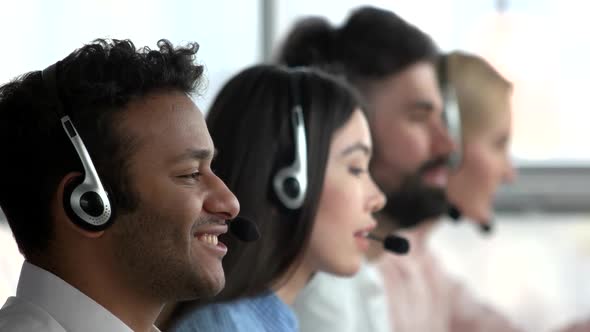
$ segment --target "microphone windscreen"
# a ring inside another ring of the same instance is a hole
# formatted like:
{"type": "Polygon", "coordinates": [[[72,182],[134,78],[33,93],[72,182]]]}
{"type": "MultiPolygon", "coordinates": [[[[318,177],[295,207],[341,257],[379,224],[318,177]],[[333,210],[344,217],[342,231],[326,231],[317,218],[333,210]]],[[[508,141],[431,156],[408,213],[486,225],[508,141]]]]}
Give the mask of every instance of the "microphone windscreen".
{"type": "Polygon", "coordinates": [[[408,240],[402,237],[394,235],[390,235],[385,238],[385,239],[383,243],[385,249],[398,254],[405,254],[409,251],[410,247],[408,240]]]}
{"type": "Polygon", "coordinates": [[[257,240],[261,237],[258,229],[255,223],[244,217],[239,216],[229,222],[229,229],[232,235],[241,241],[246,242],[252,242],[257,240]]]}
{"type": "Polygon", "coordinates": [[[452,220],[457,221],[462,217],[462,214],[460,210],[454,205],[450,204],[447,213],[448,215],[452,220]]]}
{"type": "Polygon", "coordinates": [[[480,231],[485,234],[491,234],[493,230],[493,225],[491,222],[487,222],[483,224],[480,224],[480,231]]]}

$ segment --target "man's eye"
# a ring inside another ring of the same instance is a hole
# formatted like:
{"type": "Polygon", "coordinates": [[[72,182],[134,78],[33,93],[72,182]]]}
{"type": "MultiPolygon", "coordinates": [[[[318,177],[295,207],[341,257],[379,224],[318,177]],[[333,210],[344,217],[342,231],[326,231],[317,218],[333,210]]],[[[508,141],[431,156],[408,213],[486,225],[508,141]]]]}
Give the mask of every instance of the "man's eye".
{"type": "Polygon", "coordinates": [[[413,121],[420,122],[424,122],[430,119],[431,113],[426,111],[414,111],[409,114],[409,118],[413,121]]]}
{"type": "Polygon", "coordinates": [[[192,173],[180,176],[182,178],[188,179],[197,180],[201,177],[202,174],[199,172],[194,172],[192,173]]]}

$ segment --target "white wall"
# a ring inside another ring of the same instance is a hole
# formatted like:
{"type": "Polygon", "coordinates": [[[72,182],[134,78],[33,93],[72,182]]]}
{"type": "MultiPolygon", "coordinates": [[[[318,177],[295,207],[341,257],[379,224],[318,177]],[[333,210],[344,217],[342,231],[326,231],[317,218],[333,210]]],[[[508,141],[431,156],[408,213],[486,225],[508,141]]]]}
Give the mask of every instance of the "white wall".
{"type": "Polygon", "coordinates": [[[448,222],[441,223],[432,239],[431,246],[448,272],[468,287],[475,296],[485,303],[491,305],[527,331],[539,332],[552,330],[582,317],[590,317],[590,284],[587,280],[590,276],[590,214],[548,214],[528,213],[526,214],[502,214],[497,216],[495,231],[490,237],[483,237],[471,223],[452,224],[448,222]]]}
{"type": "Polygon", "coordinates": [[[197,61],[206,66],[209,86],[202,97],[195,100],[201,108],[206,109],[222,83],[240,69],[259,60],[259,0],[218,0],[214,1],[194,0],[87,0],[83,1],[69,0],[24,0],[20,1],[1,1],[0,6],[0,29],[2,37],[2,45],[0,53],[0,84],[22,73],[42,69],[96,38],[131,39],[138,47],[147,45],[155,49],[157,40],[165,38],[176,44],[196,40],[200,45],[197,61]]]}
{"type": "Polygon", "coordinates": [[[583,100],[590,82],[590,44],[587,40],[585,31],[590,30],[590,22],[587,18],[587,3],[583,1],[537,0],[383,0],[363,1],[353,0],[331,1],[303,0],[294,1],[276,0],[278,9],[275,42],[280,42],[296,20],[303,16],[318,15],[326,17],[335,24],[341,24],[352,9],[365,4],[370,4],[394,11],[403,18],[417,26],[432,37],[442,50],[448,51],[458,49],[475,53],[484,56],[503,74],[514,83],[513,105],[514,109],[514,128],[513,153],[518,162],[523,165],[560,165],[565,164],[590,165],[590,151],[585,144],[590,138],[586,128],[590,120],[590,105],[583,100]],[[497,3],[506,3],[506,12],[498,14],[497,3]]]}

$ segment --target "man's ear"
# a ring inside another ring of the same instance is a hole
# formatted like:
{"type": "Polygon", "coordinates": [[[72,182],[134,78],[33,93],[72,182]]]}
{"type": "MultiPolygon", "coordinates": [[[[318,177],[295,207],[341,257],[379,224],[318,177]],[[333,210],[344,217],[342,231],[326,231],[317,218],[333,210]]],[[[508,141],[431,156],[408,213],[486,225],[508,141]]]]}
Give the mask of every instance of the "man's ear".
{"type": "Polygon", "coordinates": [[[56,227],[62,227],[71,231],[73,231],[82,236],[88,238],[99,238],[104,234],[104,230],[98,231],[93,231],[87,230],[81,227],[72,219],[73,217],[68,214],[66,204],[70,204],[68,201],[69,197],[64,197],[64,193],[68,191],[68,187],[79,181],[83,175],[81,172],[70,172],[63,177],[59,183],[56,191],[52,200],[52,210],[56,223],[56,227]]]}

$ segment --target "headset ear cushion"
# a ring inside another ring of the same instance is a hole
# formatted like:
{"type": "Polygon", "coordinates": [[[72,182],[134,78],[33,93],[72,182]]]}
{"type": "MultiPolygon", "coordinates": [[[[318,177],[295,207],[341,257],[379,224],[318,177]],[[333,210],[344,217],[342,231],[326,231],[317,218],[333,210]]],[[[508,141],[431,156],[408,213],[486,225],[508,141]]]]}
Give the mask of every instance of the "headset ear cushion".
{"type": "MultiPolygon", "coordinates": [[[[80,216],[76,214],[72,206],[71,201],[71,197],[74,190],[83,182],[84,178],[83,176],[79,176],[74,178],[66,184],[64,188],[63,201],[64,208],[70,220],[80,227],[86,230],[91,231],[98,231],[104,229],[109,223],[102,226],[96,226],[83,220],[80,216]]],[[[78,202],[80,208],[86,211],[89,208],[82,206],[84,203],[82,198],[80,203],[78,202]]]]}
{"type": "Polygon", "coordinates": [[[76,215],[72,207],[71,202],[71,198],[72,194],[76,187],[78,187],[83,181],[83,176],[77,176],[66,183],[63,194],[63,202],[64,208],[69,218],[76,223],[83,222],[80,217],[76,215]]]}
{"type": "Polygon", "coordinates": [[[286,195],[287,196],[291,199],[295,199],[299,196],[300,192],[300,187],[299,182],[294,176],[290,176],[283,180],[283,190],[286,195]]]}

